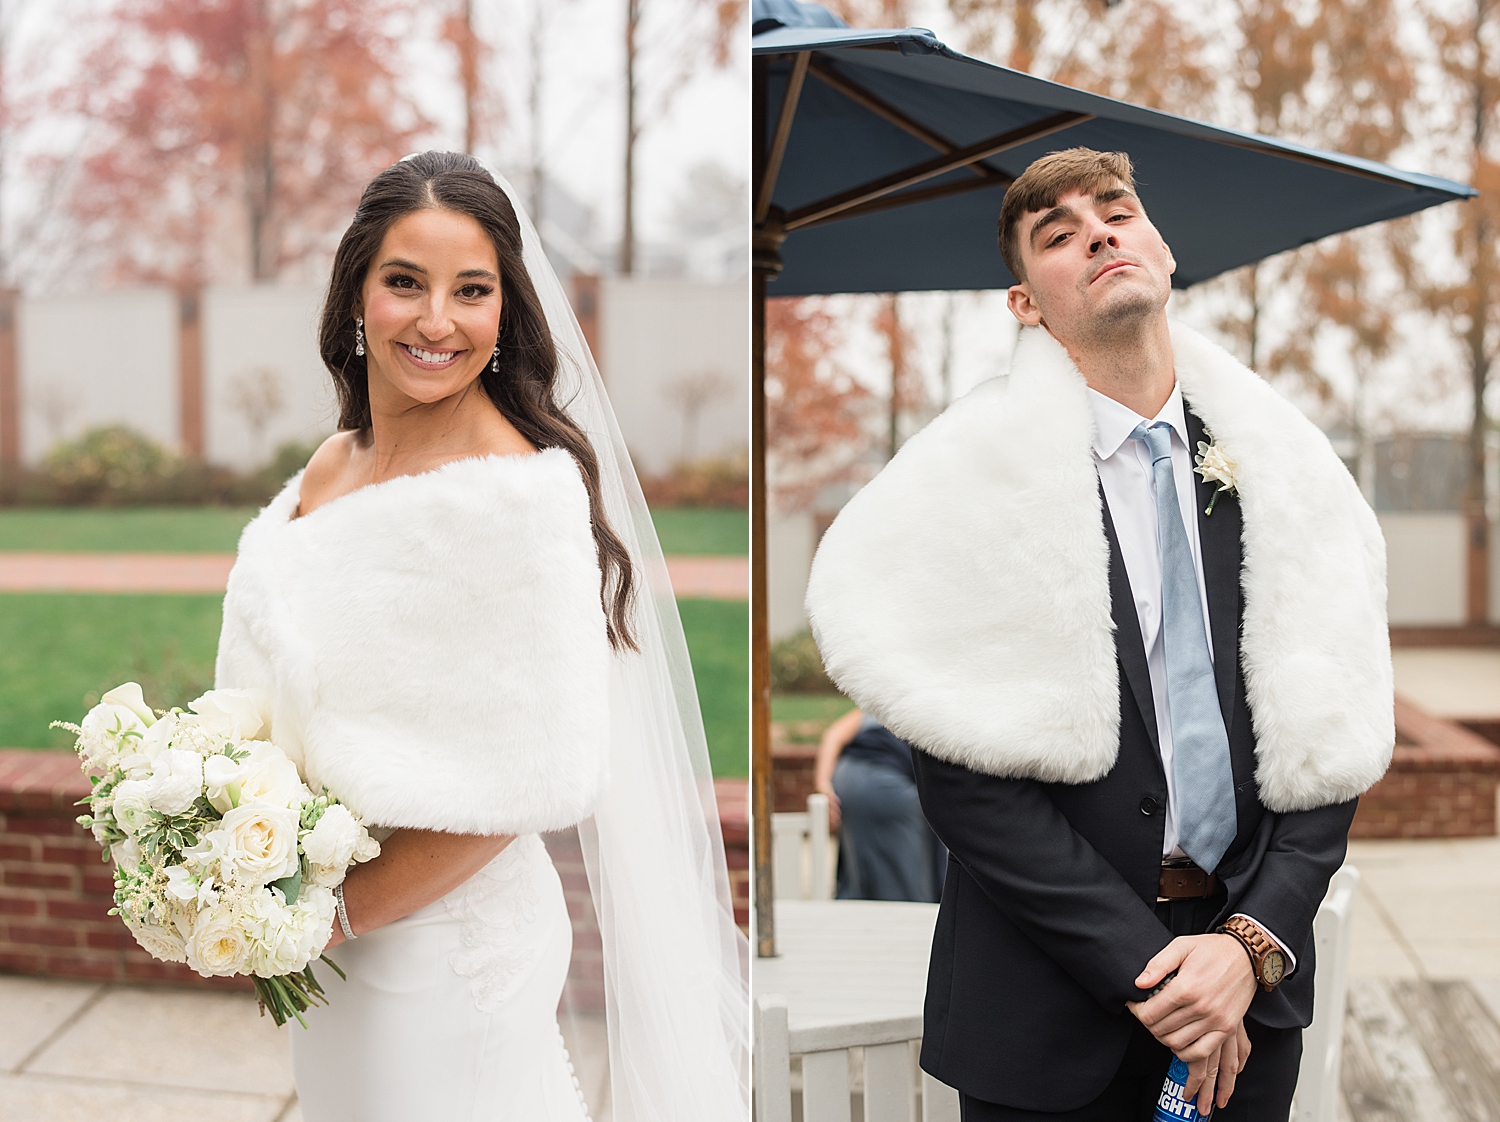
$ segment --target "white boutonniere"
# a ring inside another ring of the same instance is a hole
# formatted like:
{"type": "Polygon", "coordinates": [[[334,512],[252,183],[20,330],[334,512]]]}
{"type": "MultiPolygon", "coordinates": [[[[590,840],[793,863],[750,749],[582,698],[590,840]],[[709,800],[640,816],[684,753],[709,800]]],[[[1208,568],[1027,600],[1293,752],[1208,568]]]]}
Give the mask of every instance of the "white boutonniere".
{"type": "Polygon", "coordinates": [[[1237,492],[1236,465],[1217,444],[1200,441],[1197,445],[1194,470],[1206,481],[1219,483],[1204,514],[1210,516],[1220,494],[1226,491],[1237,492]]]}

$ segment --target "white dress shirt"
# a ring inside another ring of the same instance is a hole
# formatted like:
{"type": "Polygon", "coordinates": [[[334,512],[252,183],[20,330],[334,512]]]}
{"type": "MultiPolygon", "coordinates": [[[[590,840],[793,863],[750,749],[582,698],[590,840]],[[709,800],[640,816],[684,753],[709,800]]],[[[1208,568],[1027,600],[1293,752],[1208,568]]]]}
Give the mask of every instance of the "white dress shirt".
{"type": "MultiPolygon", "coordinates": [[[[1095,426],[1093,448],[1097,469],[1116,534],[1133,597],[1148,666],[1160,753],[1167,786],[1163,846],[1163,858],[1187,856],[1177,843],[1173,749],[1164,648],[1161,638],[1163,616],[1161,563],[1152,459],[1146,443],[1129,437],[1141,423],[1167,422],[1171,429],[1172,466],[1179,507],[1193,560],[1210,659],[1213,649],[1201,551],[1192,455],[1181,390],[1177,385],[1156,417],[1147,419],[1121,403],[1091,388],[1087,389],[1095,426]]],[[[1295,957],[1287,950],[1289,970],[1295,968],[1295,957]]]]}

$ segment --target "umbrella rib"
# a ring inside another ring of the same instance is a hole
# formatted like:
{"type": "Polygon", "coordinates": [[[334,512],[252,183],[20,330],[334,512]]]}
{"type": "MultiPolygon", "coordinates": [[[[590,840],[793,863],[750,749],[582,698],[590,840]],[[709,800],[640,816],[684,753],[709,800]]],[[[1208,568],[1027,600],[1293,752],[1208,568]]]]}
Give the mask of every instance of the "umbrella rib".
{"type": "Polygon", "coordinates": [[[885,176],[788,212],[784,227],[789,231],[842,214],[856,207],[913,185],[987,158],[1009,149],[1046,136],[1091,119],[1095,115],[1069,111],[1053,115],[885,176]]]}
{"type": "Polygon", "coordinates": [[[772,197],[810,60],[811,52],[801,52],[795,56],[791,72],[779,111],[777,123],[768,155],[757,201],[754,219],[757,225],[763,223],[768,215],[772,197]]]}
{"type": "Polygon", "coordinates": [[[854,218],[976,191],[1009,187],[1014,181],[1013,177],[996,173],[981,178],[961,180],[894,194],[888,194],[824,217],[802,223],[798,228],[808,228],[846,219],[854,218]]]}
{"type": "MultiPolygon", "coordinates": [[[[819,56],[810,63],[811,72],[826,84],[843,94],[861,106],[939,151],[948,154],[959,150],[957,144],[919,122],[842,73],[827,60],[819,56]]],[[[981,166],[970,164],[968,169],[979,175],[986,175],[988,170],[981,166]]]]}

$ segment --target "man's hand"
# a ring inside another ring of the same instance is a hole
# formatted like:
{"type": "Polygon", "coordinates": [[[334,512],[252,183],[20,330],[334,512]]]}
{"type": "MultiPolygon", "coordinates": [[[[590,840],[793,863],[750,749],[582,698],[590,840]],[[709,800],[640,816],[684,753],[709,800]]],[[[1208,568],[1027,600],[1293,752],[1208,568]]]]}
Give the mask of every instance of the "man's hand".
{"type": "Polygon", "coordinates": [[[1198,1113],[1208,1114],[1209,1099],[1220,1108],[1227,1106],[1235,1086],[1238,1074],[1244,1070],[1251,1046],[1242,1022],[1226,1037],[1220,1050],[1216,1082],[1205,1081],[1199,1094],[1198,1113]]]}
{"type": "Polygon", "coordinates": [[[1249,957],[1238,940],[1227,933],[1177,937],[1152,959],[1136,981],[1136,987],[1149,990],[1175,969],[1178,975],[1160,992],[1146,1001],[1126,1004],[1154,1037],[1190,1066],[1185,1096],[1193,1099],[1202,1088],[1211,1098],[1222,1060],[1220,1054],[1227,1039],[1243,1031],[1241,1021],[1255,993],[1256,984],[1249,957]]]}

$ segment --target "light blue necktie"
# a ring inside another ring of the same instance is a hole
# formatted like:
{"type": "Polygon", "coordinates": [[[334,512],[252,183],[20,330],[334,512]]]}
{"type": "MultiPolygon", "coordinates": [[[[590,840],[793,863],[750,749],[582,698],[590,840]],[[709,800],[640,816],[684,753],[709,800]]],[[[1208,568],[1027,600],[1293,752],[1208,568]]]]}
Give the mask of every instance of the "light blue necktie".
{"type": "Polygon", "coordinates": [[[1162,627],[1173,750],[1174,802],[1179,845],[1199,867],[1212,873],[1238,832],[1228,737],[1219,705],[1194,564],[1173,474],[1170,426],[1165,422],[1138,425],[1130,439],[1145,441],[1152,458],[1162,579],[1162,627]]]}

